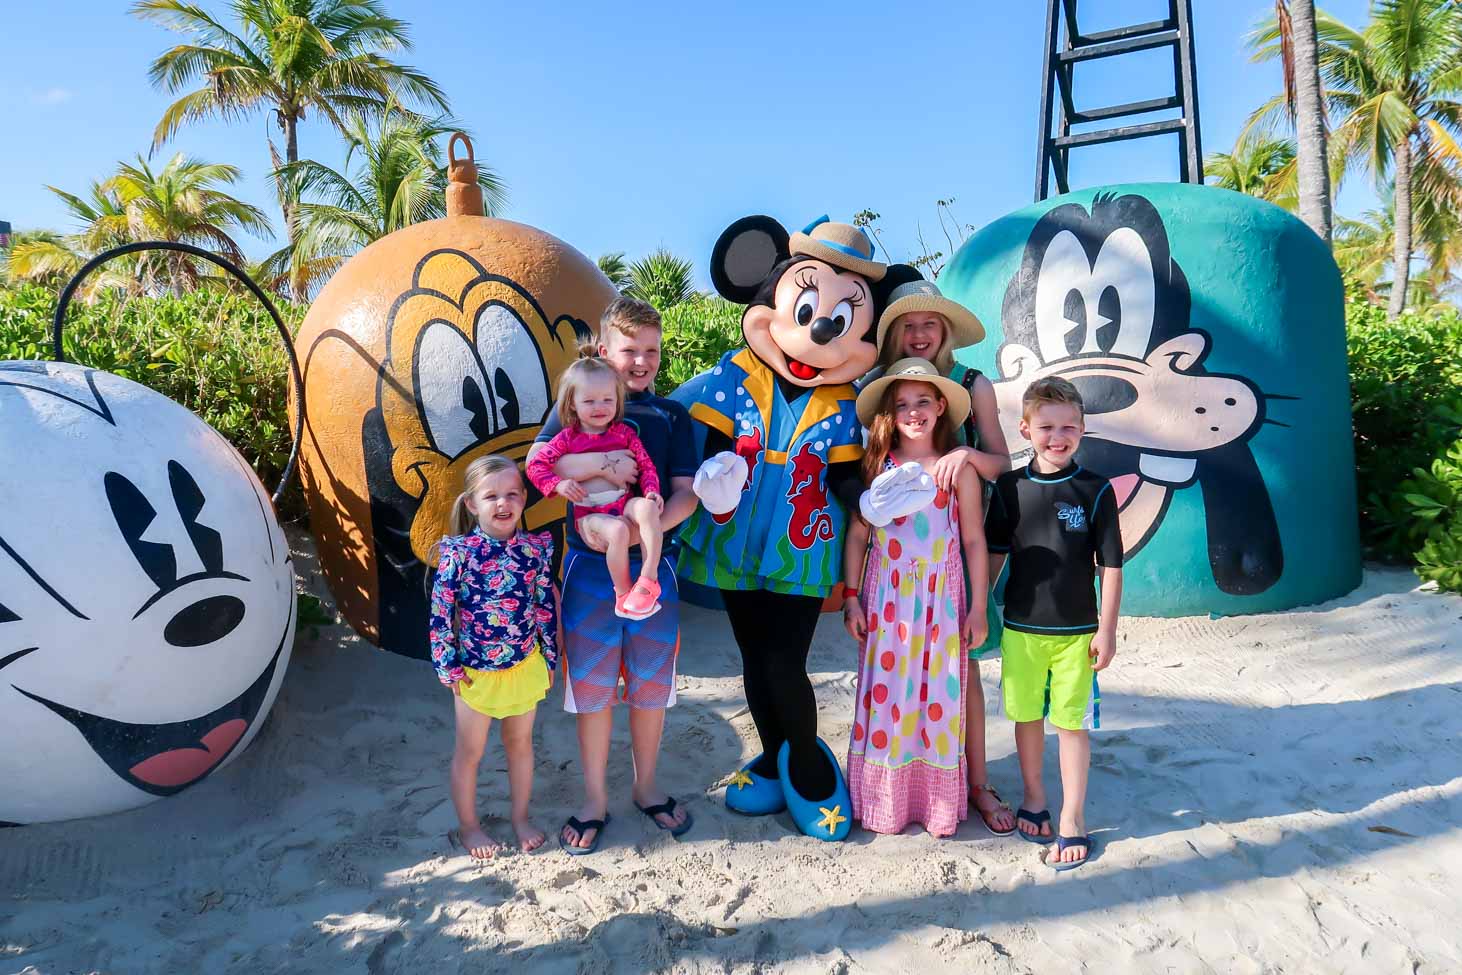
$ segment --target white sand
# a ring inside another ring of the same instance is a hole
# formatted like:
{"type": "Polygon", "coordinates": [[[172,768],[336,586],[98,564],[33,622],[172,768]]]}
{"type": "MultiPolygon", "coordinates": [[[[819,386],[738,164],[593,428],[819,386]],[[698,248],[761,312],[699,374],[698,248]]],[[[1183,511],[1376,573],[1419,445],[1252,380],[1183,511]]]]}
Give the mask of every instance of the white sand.
{"type": "MultiPolygon", "coordinates": [[[[103,819],[0,831],[0,971],[7,972],[723,972],[1180,972],[1437,972],[1462,970],[1462,717],[1462,599],[1417,591],[1410,574],[1372,570],[1358,593],[1314,610],[1240,619],[1124,620],[1118,658],[1103,682],[1104,731],[1095,739],[1088,821],[1101,844],[1096,860],[1075,873],[1054,875],[1030,843],[990,837],[973,821],[950,840],[855,833],[837,846],[798,836],[785,817],[741,819],[721,806],[724,777],[757,747],[742,701],[736,651],[720,615],[687,608],[678,705],[669,716],[661,782],[690,805],[698,823],[681,842],[652,828],[630,805],[627,734],[620,718],[611,765],[614,819],[600,854],[573,860],[555,847],[479,865],[444,842],[453,818],[444,787],[452,710],[425,665],[374,651],[340,627],[300,644],[270,721],[246,756],[183,796],[103,819]]],[[[578,803],[574,726],[556,705],[540,708],[536,817],[551,832],[578,803]]],[[[852,713],[852,647],[833,616],[822,623],[812,658],[825,738],[841,753],[852,713]]],[[[504,763],[495,741],[484,764],[480,793],[495,834],[509,839],[504,763]]],[[[1020,798],[1010,725],[990,718],[993,780],[1012,802],[1020,798]]]]}

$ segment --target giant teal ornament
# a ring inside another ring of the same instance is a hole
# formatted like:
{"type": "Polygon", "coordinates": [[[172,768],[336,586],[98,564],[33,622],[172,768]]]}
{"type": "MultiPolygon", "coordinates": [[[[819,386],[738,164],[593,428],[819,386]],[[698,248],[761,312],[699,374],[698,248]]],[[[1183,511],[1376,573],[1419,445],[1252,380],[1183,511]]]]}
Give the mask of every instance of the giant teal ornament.
{"type": "Polygon", "coordinates": [[[959,351],[957,359],[984,371],[995,385],[1004,431],[1016,465],[1028,462],[1031,445],[1018,433],[1021,394],[1038,377],[1059,374],[1075,383],[1087,404],[1087,435],[1077,461],[1111,478],[1118,501],[1127,560],[1122,608],[1126,614],[1166,616],[1273,611],[1327,600],[1353,590],[1361,576],[1341,277],[1326,247],[1301,221],[1269,203],[1229,191],[1187,184],[1134,184],[1086,190],[1043,201],[995,221],[967,240],[939,278],[940,288],[978,314],[990,333],[984,344],[959,351]]]}

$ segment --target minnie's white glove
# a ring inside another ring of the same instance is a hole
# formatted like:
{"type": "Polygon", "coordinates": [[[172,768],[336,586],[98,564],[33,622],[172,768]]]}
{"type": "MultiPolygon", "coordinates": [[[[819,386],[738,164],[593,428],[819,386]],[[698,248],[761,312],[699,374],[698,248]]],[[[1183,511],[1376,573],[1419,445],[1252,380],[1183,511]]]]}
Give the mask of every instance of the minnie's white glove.
{"type": "Polygon", "coordinates": [[[738,506],[748,473],[748,466],[745,458],[731,451],[722,451],[707,459],[695,473],[692,489],[706,510],[713,515],[721,515],[732,511],[738,506]]]}
{"type": "Polygon", "coordinates": [[[937,493],[937,488],[932,477],[916,462],[911,461],[877,476],[860,498],[860,511],[866,522],[875,527],[883,527],[895,519],[909,515],[923,508],[933,500],[937,493]]]}

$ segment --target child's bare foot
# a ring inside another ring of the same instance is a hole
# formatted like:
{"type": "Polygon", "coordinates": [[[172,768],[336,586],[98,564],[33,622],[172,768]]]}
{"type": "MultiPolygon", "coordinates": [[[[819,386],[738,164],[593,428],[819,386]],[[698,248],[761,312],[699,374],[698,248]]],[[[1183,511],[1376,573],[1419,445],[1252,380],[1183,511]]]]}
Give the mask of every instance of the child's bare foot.
{"type": "Polygon", "coordinates": [[[503,846],[493,840],[481,829],[480,825],[475,825],[454,830],[454,838],[473,858],[481,860],[491,859],[503,846]]]}
{"type": "Polygon", "coordinates": [[[1067,841],[1049,849],[1045,859],[1048,864],[1065,863],[1074,863],[1086,859],[1090,852],[1083,816],[1068,817],[1063,815],[1060,820],[1060,838],[1067,841]],[[1074,839],[1086,839],[1087,843],[1070,843],[1074,839]]]}
{"type": "Polygon", "coordinates": [[[512,821],[512,826],[519,842],[522,852],[532,852],[541,847],[546,840],[546,834],[531,823],[525,817],[521,819],[515,817],[512,821]]]}

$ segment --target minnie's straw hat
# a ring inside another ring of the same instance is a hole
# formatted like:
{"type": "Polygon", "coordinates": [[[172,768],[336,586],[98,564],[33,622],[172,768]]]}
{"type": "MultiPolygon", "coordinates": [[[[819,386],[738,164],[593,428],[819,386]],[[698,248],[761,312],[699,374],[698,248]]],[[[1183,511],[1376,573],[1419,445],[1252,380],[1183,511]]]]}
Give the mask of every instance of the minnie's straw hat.
{"type": "Polygon", "coordinates": [[[855,272],[874,282],[881,280],[886,273],[887,265],[874,260],[874,244],[863,229],[849,224],[830,222],[828,217],[824,215],[809,225],[801,232],[791,235],[789,246],[791,254],[813,257],[839,268],[855,272]]]}

